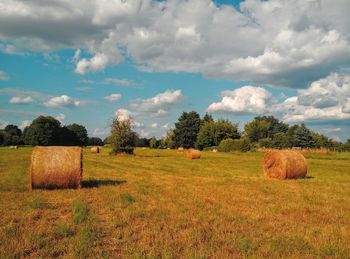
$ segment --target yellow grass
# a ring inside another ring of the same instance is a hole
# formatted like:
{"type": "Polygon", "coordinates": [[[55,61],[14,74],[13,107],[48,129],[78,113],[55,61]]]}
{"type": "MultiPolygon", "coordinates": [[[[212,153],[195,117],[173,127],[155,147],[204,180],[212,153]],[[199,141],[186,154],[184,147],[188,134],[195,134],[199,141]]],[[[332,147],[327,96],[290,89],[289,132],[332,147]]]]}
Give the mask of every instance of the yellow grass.
{"type": "Polygon", "coordinates": [[[30,160],[31,148],[22,148],[15,150],[0,147],[0,257],[81,257],[152,258],[156,257],[171,258],[197,258],[258,257],[283,258],[328,257],[349,258],[350,251],[350,154],[307,155],[309,170],[307,179],[279,181],[264,178],[262,170],[262,153],[223,153],[203,152],[200,160],[188,160],[183,152],[136,149],[136,156],[108,156],[109,149],[105,147],[100,155],[91,154],[88,148],[84,150],[83,188],[76,190],[41,190],[27,191],[29,176],[26,172],[30,160]]]}

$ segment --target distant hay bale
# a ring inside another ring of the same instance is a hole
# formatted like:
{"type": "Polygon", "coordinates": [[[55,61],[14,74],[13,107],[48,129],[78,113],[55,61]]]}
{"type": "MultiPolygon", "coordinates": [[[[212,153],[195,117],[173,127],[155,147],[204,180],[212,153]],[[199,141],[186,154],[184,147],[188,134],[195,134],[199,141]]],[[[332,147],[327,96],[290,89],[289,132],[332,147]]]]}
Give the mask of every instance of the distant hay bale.
{"type": "Polygon", "coordinates": [[[176,151],[180,152],[184,152],[184,148],[182,147],[180,147],[176,149],[178,150],[176,151]]]}
{"type": "Polygon", "coordinates": [[[99,147],[95,146],[97,147],[93,147],[89,150],[91,150],[91,153],[100,153],[100,147],[99,147]]]}
{"type": "Polygon", "coordinates": [[[264,175],[269,178],[283,179],[302,178],[306,177],[307,171],[307,162],[303,155],[296,151],[287,150],[279,151],[273,150],[265,153],[263,161],[263,165],[264,175]]]}
{"type": "Polygon", "coordinates": [[[18,146],[9,146],[10,149],[18,149],[18,146]]]}
{"type": "Polygon", "coordinates": [[[215,153],[219,151],[217,149],[213,149],[213,150],[211,151],[215,153]]]}
{"type": "Polygon", "coordinates": [[[190,159],[200,159],[201,157],[201,152],[199,150],[193,149],[189,149],[187,153],[187,157],[190,159]]]}
{"type": "Polygon", "coordinates": [[[67,188],[72,188],[76,189],[80,187],[82,175],[82,147],[66,147],[54,146],[46,147],[36,146],[32,153],[30,169],[30,177],[31,181],[30,185],[31,189],[42,188],[50,189],[67,188]]]}

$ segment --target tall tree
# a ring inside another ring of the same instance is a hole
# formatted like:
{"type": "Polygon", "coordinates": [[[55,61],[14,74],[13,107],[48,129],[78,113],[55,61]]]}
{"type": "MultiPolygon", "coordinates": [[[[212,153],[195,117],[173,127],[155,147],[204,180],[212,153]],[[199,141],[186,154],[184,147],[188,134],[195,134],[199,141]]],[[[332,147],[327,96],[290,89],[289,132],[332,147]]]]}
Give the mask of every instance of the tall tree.
{"type": "Polygon", "coordinates": [[[123,120],[119,118],[115,118],[112,123],[111,131],[111,135],[108,137],[108,141],[111,145],[113,152],[120,153],[133,153],[134,148],[136,144],[138,137],[136,133],[132,130],[131,125],[131,120],[123,120]]]}
{"type": "Polygon", "coordinates": [[[183,112],[181,116],[179,118],[177,123],[175,123],[174,138],[175,146],[178,147],[190,148],[195,146],[197,135],[199,131],[201,122],[200,117],[200,116],[197,112],[193,111],[191,112],[183,112]]]}
{"type": "Polygon", "coordinates": [[[245,132],[247,136],[250,140],[252,142],[256,142],[264,138],[271,138],[277,133],[286,133],[288,130],[288,125],[282,122],[281,122],[276,118],[272,116],[259,116],[254,118],[254,120],[250,122],[245,125],[245,132]]]}
{"type": "Polygon", "coordinates": [[[34,120],[29,127],[25,130],[25,134],[23,137],[25,144],[32,145],[40,145],[44,146],[55,145],[60,145],[60,136],[59,138],[61,126],[59,121],[54,118],[50,116],[40,116],[34,120]]]}
{"type": "Polygon", "coordinates": [[[17,127],[19,126],[14,125],[10,124],[12,125],[7,125],[3,131],[3,145],[16,145],[20,144],[21,140],[22,131],[17,127]]]}
{"type": "Polygon", "coordinates": [[[315,143],[310,130],[303,124],[299,125],[294,125],[290,127],[287,133],[292,139],[292,143],[294,147],[309,148],[311,148],[315,146],[315,143]]]}

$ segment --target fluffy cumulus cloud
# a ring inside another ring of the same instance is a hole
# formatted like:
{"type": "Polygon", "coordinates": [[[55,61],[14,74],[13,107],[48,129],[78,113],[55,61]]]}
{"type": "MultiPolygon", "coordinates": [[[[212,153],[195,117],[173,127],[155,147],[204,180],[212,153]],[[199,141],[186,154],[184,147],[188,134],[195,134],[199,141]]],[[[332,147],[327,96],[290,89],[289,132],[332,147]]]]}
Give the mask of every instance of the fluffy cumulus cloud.
{"type": "Polygon", "coordinates": [[[111,102],[116,102],[120,100],[121,98],[121,94],[112,94],[108,96],[105,96],[104,99],[111,102]]]}
{"type": "Polygon", "coordinates": [[[55,119],[56,119],[62,123],[63,123],[66,117],[65,114],[61,113],[59,114],[56,116],[55,115],[55,119]]]}
{"type": "Polygon", "coordinates": [[[81,105],[81,102],[70,97],[71,96],[64,95],[60,95],[62,96],[53,97],[48,100],[44,102],[44,106],[48,107],[49,108],[53,108],[70,107],[77,107],[81,105]]]}
{"type": "Polygon", "coordinates": [[[122,108],[118,109],[115,113],[115,117],[123,121],[126,120],[127,120],[131,119],[131,115],[132,113],[127,109],[122,108]]]}
{"type": "Polygon", "coordinates": [[[9,100],[10,105],[11,104],[28,104],[33,102],[34,101],[32,97],[31,96],[21,97],[15,97],[17,96],[13,97],[9,100]]]}
{"type": "Polygon", "coordinates": [[[182,90],[168,90],[166,91],[158,94],[151,98],[145,99],[137,99],[130,102],[130,107],[135,110],[136,110],[140,113],[151,113],[153,116],[158,117],[164,116],[168,114],[169,109],[171,108],[180,102],[185,98],[181,91],[182,90]]]}
{"type": "Polygon", "coordinates": [[[108,1],[94,0],[86,2],[82,0],[68,1],[61,0],[41,4],[36,0],[23,1],[5,0],[0,3],[0,38],[17,50],[54,50],[62,48],[74,48],[78,49],[72,60],[76,65],[75,72],[81,74],[102,70],[111,65],[115,65],[122,61],[125,55],[132,58],[138,68],[147,71],[199,72],[209,77],[237,80],[248,80],[259,83],[300,88],[306,87],[309,83],[349,65],[350,47],[349,10],[350,2],[346,0],[327,1],[323,0],[299,0],[295,1],[273,0],[264,1],[246,0],[237,7],[223,5],[217,6],[212,0],[193,0],[189,1],[173,0],[160,1],[150,0],[122,0],[108,1]],[[38,24],[46,24],[44,28],[38,24]]]}
{"type": "Polygon", "coordinates": [[[243,87],[236,89],[232,91],[225,91],[221,93],[222,100],[219,102],[213,103],[208,107],[208,111],[212,113],[225,113],[248,114],[257,114],[266,113],[270,107],[275,101],[275,99],[272,94],[263,88],[259,87],[249,86],[243,86],[243,87]]]}
{"type": "Polygon", "coordinates": [[[321,123],[328,123],[332,121],[348,121],[350,118],[349,100],[350,102],[350,76],[346,74],[331,74],[331,75],[311,83],[310,87],[306,89],[299,89],[296,95],[287,98],[280,103],[268,90],[260,87],[246,86],[230,91],[226,91],[222,92],[222,100],[211,104],[208,108],[208,112],[217,113],[248,114],[260,115],[258,114],[272,114],[279,117],[286,122],[295,123],[308,122],[321,123]]]}
{"type": "Polygon", "coordinates": [[[4,71],[0,70],[0,80],[7,80],[10,78],[8,76],[4,71]]]}

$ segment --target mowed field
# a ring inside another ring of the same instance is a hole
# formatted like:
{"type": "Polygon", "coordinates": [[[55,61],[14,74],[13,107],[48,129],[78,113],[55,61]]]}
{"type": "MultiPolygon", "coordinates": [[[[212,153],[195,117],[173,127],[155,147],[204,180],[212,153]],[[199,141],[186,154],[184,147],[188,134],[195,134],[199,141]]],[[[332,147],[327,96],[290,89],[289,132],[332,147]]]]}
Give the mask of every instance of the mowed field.
{"type": "Polygon", "coordinates": [[[288,180],[282,181],[265,179],[262,172],[262,153],[217,153],[203,152],[200,160],[189,160],[181,153],[170,150],[150,150],[136,149],[136,156],[109,156],[109,148],[103,148],[102,154],[91,154],[89,149],[84,149],[83,187],[78,190],[40,190],[28,191],[29,180],[27,169],[30,163],[31,148],[22,148],[15,150],[0,147],[0,258],[13,257],[71,257],[164,258],[202,258],[263,257],[322,258],[327,257],[350,258],[350,154],[307,155],[309,167],[308,178],[299,180],[288,180]]]}

